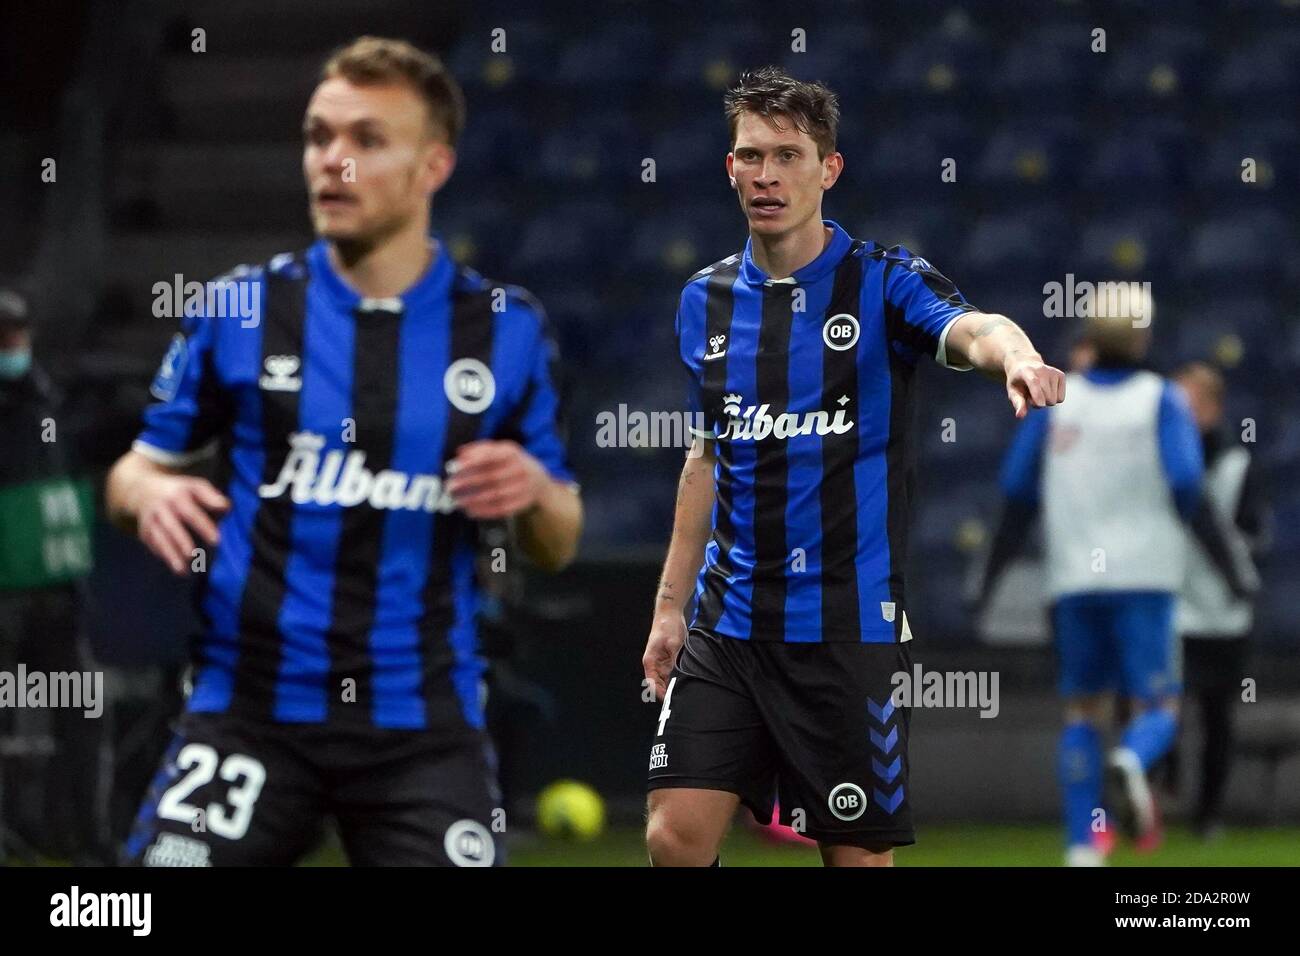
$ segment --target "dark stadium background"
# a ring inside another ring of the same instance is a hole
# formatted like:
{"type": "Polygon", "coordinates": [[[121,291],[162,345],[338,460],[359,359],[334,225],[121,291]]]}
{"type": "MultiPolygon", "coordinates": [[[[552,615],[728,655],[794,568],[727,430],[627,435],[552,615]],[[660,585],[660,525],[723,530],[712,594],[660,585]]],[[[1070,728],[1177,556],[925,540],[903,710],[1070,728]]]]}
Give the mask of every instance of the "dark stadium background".
{"type": "MultiPolygon", "coordinates": [[[[1051,363],[1065,367],[1077,323],[1043,316],[1043,283],[1067,279],[1150,281],[1157,302],[1155,366],[1206,358],[1226,371],[1229,421],[1254,420],[1276,515],[1251,667],[1260,699],[1242,707],[1242,747],[1229,797],[1231,862],[1299,862],[1300,786],[1300,326],[1300,3],[1278,0],[1090,5],[1056,0],[749,3],[516,3],[125,0],[84,5],[57,1],[6,10],[0,40],[4,116],[0,128],[0,279],[25,289],[38,322],[37,355],[68,396],[66,430],[97,477],[130,445],[151,376],[175,328],[149,312],[154,282],[208,278],[310,242],[300,170],[299,118],[323,56],[360,33],[401,36],[443,55],[465,87],[470,112],[456,174],[433,208],[436,229],[457,256],[491,277],[525,285],[542,299],[562,338],[572,459],[583,486],[588,518],[581,561],[558,580],[513,580],[504,590],[493,646],[503,657],[505,767],[511,818],[529,822],[533,795],[550,780],[572,776],[593,784],[607,799],[619,852],[633,853],[654,705],[641,702],[640,659],[657,567],[668,538],[680,450],[597,448],[599,411],[681,409],[684,395],[671,329],[677,292],[691,272],[742,247],[745,229],[721,169],[727,145],[720,93],[742,68],[773,62],[839,91],[846,170],[825,209],[854,235],[911,246],[954,279],[970,301],[1020,321],[1051,363]],[[43,158],[57,158],[57,183],[40,182],[43,158]],[[506,53],[491,52],[493,29],[505,29],[506,53]],[[1243,159],[1256,160],[1256,183],[1242,182],[1243,159]],[[791,52],[794,29],[806,30],[806,52],[791,52]],[[956,160],[956,182],[941,181],[943,160],[956,160]],[[193,29],[205,31],[206,52],[192,52],[193,29]],[[1105,53],[1091,51],[1095,28],[1105,29],[1105,53]],[[655,182],[643,182],[643,160],[655,160],[655,182]]],[[[917,711],[913,727],[914,802],[927,862],[954,862],[988,844],[1012,862],[1055,858],[1057,701],[1040,611],[1025,593],[1005,595],[1001,615],[977,627],[969,586],[998,513],[997,469],[1014,424],[999,387],[925,366],[917,415],[919,502],[913,527],[909,605],[918,659],[927,668],[999,670],[1001,715],[981,721],[974,711],[917,711]],[[941,440],[946,418],[955,420],[957,441],[941,440]]],[[[184,591],[131,540],[100,526],[87,628],[116,696],[118,819],[155,759],[191,621],[184,591]]],[[[1217,860],[1176,837],[1164,862],[1217,860]]],[[[534,859],[565,860],[567,849],[537,844],[534,859]]],[[[1195,732],[1183,743],[1183,775],[1194,759],[1195,732]]]]}

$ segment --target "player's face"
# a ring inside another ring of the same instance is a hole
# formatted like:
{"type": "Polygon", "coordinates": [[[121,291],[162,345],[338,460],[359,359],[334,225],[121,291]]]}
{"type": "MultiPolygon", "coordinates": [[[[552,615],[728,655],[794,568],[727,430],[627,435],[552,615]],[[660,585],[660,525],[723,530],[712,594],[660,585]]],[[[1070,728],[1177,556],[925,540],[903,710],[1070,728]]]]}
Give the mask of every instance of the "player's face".
{"type": "Polygon", "coordinates": [[[1070,370],[1076,372],[1085,372],[1095,364],[1096,358],[1095,346],[1088,342],[1077,342],[1070,349],[1070,370]]]}
{"type": "Polygon", "coordinates": [[[5,351],[30,348],[31,342],[30,333],[27,327],[16,323],[0,322],[0,351],[5,351]]]}
{"type": "Polygon", "coordinates": [[[311,217],[317,234],[330,240],[373,243],[396,232],[427,211],[430,197],[450,176],[456,154],[433,129],[425,104],[413,90],[401,83],[360,86],[338,76],[322,82],[314,92],[304,119],[303,169],[308,191],[311,217]]]}
{"type": "Polygon", "coordinates": [[[1199,429],[1203,432],[1207,432],[1218,426],[1223,416],[1223,407],[1209,387],[1196,374],[1180,375],[1175,381],[1182,388],[1199,429]]]}
{"type": "Polygon", "coordinates": [[[798,228],[814,218],[820,223],[822,194],[835,183],[844,161],[839,153],[832,153],[819,160],[817,145],[809,134],[801,131],[786,118],[779,127],[761,115],[745,112],[738,119],[735,143],[725,162],[752,234],[778,236],[798,228]]]}

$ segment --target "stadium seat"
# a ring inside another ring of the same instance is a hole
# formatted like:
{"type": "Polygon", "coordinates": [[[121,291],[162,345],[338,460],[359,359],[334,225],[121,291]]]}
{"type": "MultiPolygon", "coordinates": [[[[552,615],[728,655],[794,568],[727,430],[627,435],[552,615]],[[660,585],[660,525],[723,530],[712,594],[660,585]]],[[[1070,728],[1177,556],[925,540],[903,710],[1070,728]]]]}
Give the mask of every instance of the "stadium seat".
{"type": "Polygon", "coordinates": [[[989,47],[976,42],[974,36],[958,36],[938,40],[928,36],[897,51],[880,79],[881,92],[889,95],[940,101],[950,98],[966,99],[979,96],[983,92],[991,70],[989,47]]]}
{"type": "Polygon", "coordinates": [[[1209,86],[1209,95],[1215,102],[1239,115],[1271,115],[1279,102],[1294,102],[1300,89],[1300,62],[1288,45],[1265,36],[1251,46],[1230,51],[1209,86]]]}
{"type": "Polygon", "coordinates": [[[1295,228],[1277,210],[1264,209],[1204,222],[1195,227],[1190,235],[1188,253],[1181,265],[1182,280],[1204,291],[1223,292],[1242,289],[1244,284],[1253,291],[1276,289],[1286,275],[1287,263],[1280,258],[1286,251],[1296,249],[1295,228]]]}
{"type": "Polygon", "coordinates": [[[1180,234],[1178,220],[1171,212],[1153,212],[1138,219],[1126,216],[1093,220],[1086,223],[1070,258],[1072,266],[1081,278],[1097,280],[1110,278],[1145,279],[1166,266],[1180,234]]]}
{"type": "Polygon", "coordinates": [[[1004,105],[1021,110],[1036,110],[1050,105],[1054,110],[1069,111],[1083,101],[1089,87],[1093,71],[1088,58],[1100,56],[1089,51],[1090,35],[1086,26],[1070,26],[1063,30],[1045,32],[1013,45],[1006,50],[994,67],[989,86],[990,92],[1004,105]]]}
{"type": "Polygon", "coordinates": [[[1175,157],[1161,147],[1160,143],[1140,129],[1129,129],[1108,137],[1093,147],[1083,168],[1082,186],[1086,189],[1106,194],[1110,199],[1122,201],[1132,195],[1141,195],[1147,201],[1173,198],[1179,191],[1181,184],[1175,157]]]}
{"type": "Polygon", "coordinates": [[[1175,313],[1158,306],[1156,323],[1158,340],[1163,343],[1163,354],[1169,363],[1197,360],[1207,361],[1217,365],[1253,390],[1270,380],[1285,363],[1283,343],[1279,338],[1275,303],[1267,297],[1257,295],[1240,297],[1225,295],[1183,302],[1175,313]],[[1171,329],[1166,319],[1176,319],[1171,329]],[[1172,333],[1164,338],[1160,333],[1172,333]]]}
{"type": "Polygon", "coordinates": [[[1068,119],[1056,121],[1048,120],[1030,126],[1019,122],[1002,126],[991,137],[976,166],[977,180],[982,185],[1005,188],[1012,187],[1022,190],[1044,185],[1068,186],[1078,182],[1077,173],[1082,143],[1082,131],[1078,123],[1068,119]]]}
{"type": "Polygon", "coordinates": [[[963,264],[963,274],[985,281],[1019,284],[1042,281],[1045,276],[1063,280],[1066,271],[1063,257],[1065,237],[1059,223],[1051,221],[1045,216],[1031,216],[1023,212],[1018,214],[1000,214],[981,219],[970,232],[960,257],[963,264]]]}

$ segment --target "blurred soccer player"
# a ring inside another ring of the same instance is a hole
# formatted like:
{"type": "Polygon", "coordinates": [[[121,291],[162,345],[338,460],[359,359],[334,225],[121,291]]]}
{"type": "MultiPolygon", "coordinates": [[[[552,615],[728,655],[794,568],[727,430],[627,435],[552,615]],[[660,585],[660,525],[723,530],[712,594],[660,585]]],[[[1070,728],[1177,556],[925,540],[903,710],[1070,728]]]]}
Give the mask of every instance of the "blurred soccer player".
{"type": "Polygon", "coordinates": [[[491,827],[495,785],[482,729],[473,542],[475,521],[513,518],[523,552],[548,569],[566,564],[575,550],[582,510],[559,437],[550,368],[553,353],[540,306],[523,290],[493,284],[455,263],[429,235],[430,199],[451,176],[464,111],[459,87],[438,61],[403,42],[363,37],[328,60],[304,117],[303,168],[317,242],[303,254],[285,254],[227,277],[253,290],[261,318],[188,315],[155,381],[143,432],[109,478],[110,511],[181,576],[197,569],[196,542],[207,549],[199,596],[204,629],[195,649],[193,688],[177,735],[125,849],[128,860],[164,865],[290,863],[310,847],[325,813],[335,817],[352,863],[487,865],[500,858],[491,827]],[[214,449],[227,476],[223,490],[182,470],[214,449]]]}
{"type": "Polygon", "coordinates": [[[1030,415],[1017,432],[1002,469],[1002,486],[1009,501],[994,543],[983,592],[990,593],[997,575],[1010,560],[1041,503],[1046,549],[1047,586],[1059,659],[1065,723],[1060,742],[1059,771],[1064,798],[1068,864],[1100,865],[1115,832],[1097,811],[1103,804],[1104,774],[1108,779],[1106,805],[1142,848],[1154,847],[1160,835],[1159,815],[1145,771],[1171,748],[1176,735],[1180,666],[1173,624],[1175,597],[1183,579],[1188,541],[1181,519],[1192,520],[1199,505],[1203,467],[1200,443],[1187,403],[1175,384],[1140,366],[1149,346],[1154,304],[1146,294],[1095,310],[1084,326],[1095,353],[1091,368],[1069,376],[1070,401],[1048,413],[1030,415]],[[1103,734],[1112,693],[1128,698],[1132,715],[1115,747],[1103,762],[1103,734]]]}
{"type": "Polygon", "coordinates": [[[852,239],[837,223],[822,219],[823,194],[837,182],[845,160],[835,149],[839,112],[833,92],[768,68],[745,75],[725,99],[732,143],[725,165],[750,231],[746,249],[698,272],[683,289],[677,319],[680,354],[691,383],[691,407],[705,425],[681,475],[675,522],[642,667],[663,702],[651,748],[647,844],[655,865],[710,865],[740,802],[766,824],[778,790],[781,819],[817,841],[827,865],[889,865],[893,847],[913,842],[907,766],[908,709],[891,702],[893,674],[911,669],[903,571],[911,490],[911,388],[917,361],[927,356],[955,368],[977,367],[1002,380],[1017,417],[1062,400],[1064,373],[1045,364],[1022,331],[1006,317],[979,312],[929,263],[906,249],[852,239]],[[689,628],[684,615],[693,589],[699,603],[689,628]]]}
{"type": "Polygon", "coordinates": [[[1251,454],[1224,422],[1225,383],[1221,374],[1210,365],[1194,361],[1177,370],[1175,379],[1187,397],[1200,433],[1206,468],[1204,502],[1192,529],[1197,532],[1179,597],[1175,619],[1177,632],[1182,636],[1188,697],[1197,702],[1204,738],[1194,825],[1201,834],[1212,837],[1221,827],[1222,804],[1232,756],[1234,717],[1245,671],[1248,641],[1253,622],[1252,594],[1259,588],[1256,565],[1266,548],[1269,528],[1268,509],[1259,470],[1251,454]]]}

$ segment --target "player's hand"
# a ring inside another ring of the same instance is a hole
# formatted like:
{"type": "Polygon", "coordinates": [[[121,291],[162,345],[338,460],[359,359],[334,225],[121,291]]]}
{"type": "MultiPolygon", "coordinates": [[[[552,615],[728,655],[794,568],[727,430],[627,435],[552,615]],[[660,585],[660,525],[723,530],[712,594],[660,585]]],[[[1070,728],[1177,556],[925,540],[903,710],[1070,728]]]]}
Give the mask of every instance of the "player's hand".
{"type": "Polygon", "coordinates": [[[543,465],[513,440],[479,440],[462,445],[446,468],[450,476],[446,488],[460,508],[470,517],[477,520],[489,520],[509,517],[532,508],[538,501],[550,479],[543,465]]]}
{"type": "Polygon", "coordinates": [[[687,636],[687,629],[683,616],[675,611],[657,615],[653,623],[642,660],[644,677],[654,685],[656,700],[662,700],[666,691],[667,683],[678,653],[687,636]]]}
{"type": "Polygon", "coordinates": [[[160,474],[150,478],[140,491],[137,513],[138,536],[151,552],[163,560],[176,575],[184,576],[188,573],[195,548],[195,536],[213,547],[219,542],[219,532],[213,516],[223,514],[230,508],[230,501],[205,478],[182,475],[160,474]]]}
{"type": "Polygon", "coordinates": [[[1007,393],[1017,419],[1023,419],[1031,408],[1049,407],[1063,402],[1065,395],[1065,375],[1061,370],[1043,363],[1041,357],[1023,358],[1012,356],[1007,359],[1005,367],[1007,393]]]}

